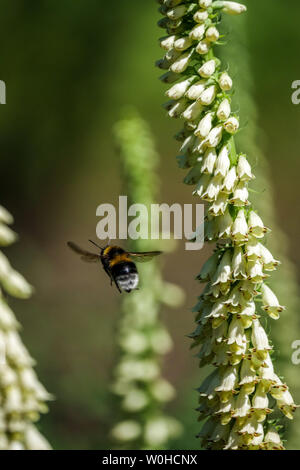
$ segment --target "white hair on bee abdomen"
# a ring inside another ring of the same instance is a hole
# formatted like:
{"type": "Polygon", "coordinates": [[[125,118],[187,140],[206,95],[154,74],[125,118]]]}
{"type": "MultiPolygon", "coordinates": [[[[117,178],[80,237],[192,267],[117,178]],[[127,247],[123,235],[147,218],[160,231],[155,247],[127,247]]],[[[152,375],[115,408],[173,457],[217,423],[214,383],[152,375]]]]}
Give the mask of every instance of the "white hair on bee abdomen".
{"type": "Polygon", "coordinates": [[[138,274],[136,273],[131,273],[129,274],[124,274],[117,277],[117,281],[120,288],[126,291],[128,290],[132,290],[136,288],[138,284],[139,280],[138,274]]]}

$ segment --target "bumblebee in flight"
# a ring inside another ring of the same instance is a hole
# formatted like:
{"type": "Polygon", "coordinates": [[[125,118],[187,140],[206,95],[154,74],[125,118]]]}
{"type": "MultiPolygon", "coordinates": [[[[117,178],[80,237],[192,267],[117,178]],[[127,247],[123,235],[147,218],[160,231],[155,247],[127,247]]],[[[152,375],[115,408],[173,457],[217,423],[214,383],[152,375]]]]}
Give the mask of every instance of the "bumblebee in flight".
{"type": "Polygon", "coordinates": [[[101,250],[99,254],[93,253],[80,248],[79,246],[72,242],[67,243],[70,248],[76,253],[80,255],[82,260],[86,262],[96,262],[101,261],[104,270],[111,280],[111,286],[113,281],[120,293],[123,291],[129,293],[133,290],[136,290],[139,282],[139,277],[135,262],[144,262],[149,261],[154,257],[160,255],[162,251],[142,252],[128,252],[118,246],[107,245],[104,249],[91,240],[88,240],[101,250]]]}

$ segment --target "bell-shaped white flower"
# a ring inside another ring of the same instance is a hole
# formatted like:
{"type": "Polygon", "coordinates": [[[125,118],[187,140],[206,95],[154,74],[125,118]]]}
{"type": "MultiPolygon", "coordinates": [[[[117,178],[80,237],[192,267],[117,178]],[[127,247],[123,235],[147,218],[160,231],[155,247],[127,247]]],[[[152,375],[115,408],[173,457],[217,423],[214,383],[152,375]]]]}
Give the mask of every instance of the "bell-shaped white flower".
{"type": "Polygon", "coordinates": [[[226,176],[228,172],[230,167],[230,163],[228,146],[226,145],[224,146],[223,146],[218,156],[216,163],[215,176],[220,175],[224,177],[226,176]]]}
{"type": "Polygon", "coordinates": [[[220,34],[218,30],[215,26],[212,26],[208,28],[206,32],[206,36],[207,40],[211,42],[215,42],[219,39],[220,35],[220,34]]]}
{"type": "Polygon", "coordinates": [[[200,41],[204,37],[205,31],[205,25],[203,24],[196,24],[198,25],[194,26],[189,34],[190,38],[193,40],[200,41]]]}
{"type": "Polygon", "coordinates": [[[184,51],[188,49],[192,46],[193,42],[193,40],[188,36],[184,36],[186,37],[179,38],[175,40],[174,44],[174,48],[179,51],[184,51]]]}
{"type": "Polygon", "coordinates": [[[201,172],[204,173],[210,174],[212,175],[214,171],[215,165],[217,158],[217,154],[215,149],[213,148],[207,150],[204,156],[203,164],[201,168],[201,172]]]}
{"type": "Polygon", "coordinates": [[[174,61],[170,67],[170,70],[175,73],[179,74],[184,72],[187,68],[190,62],[191,58],[191,54],[190,52],[186,52],[181,55],[174,61]]]}
{"type": "Polygon", "coordinates": [[[207,137],[212,128],[212,122],[214,115],[213,113],[207,113],[201,121],[200,121],[198,126],[194,133],[195,133],[196,136],[203,138],[207,137]]]}
{"type": "Polygon", "coordinates": [[[248,221],[249,229],[249,233],[251,233],[254,237],[259,238],[263,238],[265,234],[268,230],[264,225],[262,219],[253,211],[251,211],[249,217],[248,221]]]}
{"type": "Polygon", "coordinates": [[[264,440],[263,449],[270,450],[283,450],[284,448],[281,439],[279,435],[275,429],[270,429],[265,436],[264,440]]]}
{"type": "Polygon", "coordinates": [[[247,159],[245,155],[241,155],[239,158],[237,168],[237,174],[240,179],[244,181],[247,181],[253,179],[253,177],[250,164],[249,164],[247,159]]]}
{"type": "Polygon", "coordinates": [[[209,8],[212,4],[212,0],[199,0],[199,6],[204,9],[205,9],[209,8]]]}
{"type": "Polygon", "coordinates": [[[4,207],[0,205],[0,221],[4,223],[9,225],[13,223],[14,222],[14,218],[13,217],[4,207]]]}
{"type": "Polygon", "coordinates": [[[226,13],[233,15],[237,15],[242,13],[246,11],[247,9],[248,8],[244,5],[236,2],[230,1],[223,1],[223,11],[226,13]]]}
{"type": "Polygon", "coordinates": [[[177,100],[183,97],[191,84],[190,78],[174,85],[168,90],[167,90],[166,94],[170,99],[177,100]]]}
{"type": "Polygon", "coordinates": [[[246,221],[244,210],[240,210],[233,224],[232,229],[232,236],[235,241],[238,242],[246,241],[248,237],[248,225],[246,221]]]}
{"type": "Polygon", "coordinates": [[[37,429],[36,427],[32,425],[28,425],[26,428],[25,434],[25,438],[26,448],[29,450],[51,450],[51,447],[47,441],[37,429]]]}
{"type": "Polygon", "coordinates": [[[247,395],[247,390],[243,387],[242,387],[237,397],[234,410],[233,417],[238,418],[244,418],[250,415],[251,404],[250,401],[248,393],[247,395]]]}
{"type": "Polygon", "coordinates": [[[168,51],[169,50],[173,48],[174,46],[175,40],[176,42],[177,36],[175,35],[168,35],[170,36],[165,37],[160,40],[160,45],[163,49],[168,51]]]}
{"type": "Polygon", "coordinates": [[[264,329],[258,320],[254,320],[253,323],[252,333],[252,337],[251,337],[254,348],[255,348],[259,351],[269,350],[271,349],[269,343],[267,335],[264,329]]]}
{"type": "Polygon", "coordinates": [[[204,78],[208,78],[212,75],[213,75],[216,69],[216,63],[213,59],[206,62],[199,68],[198,72],[200,76],[204,78]]]}
{"type": "Polygon", "coordinates": [[[212,280],[212,285],[216,285],[220,283],[225,283],[232,280],[232,269],[231,264],[232,260],[230,251],[228,249],[223,256],[221,260],[215,275],[212,280]]]}
{"type": "Polygon", "coordinates": [[[264,266],[264,269],[268,271],[272,271],[276,269],[276,267],[281,263],[277,260],[275,260],[271,252],[263,245],[259,243],[260,250],[261,260],[264,266]]]}
{"type": "Polygon", "coordinates": [[[228,194],[232,193],[237,183],[236,167],[234,165],[229,171],[225,177],[224,179],[222,191],[223,191],[228,194]]]}
{"type": "Polygon", "coordinates": [[[191,86],[186,93],[186,97],[191,100],[198,100],[204,91],[206,87],[206,80],[202,80],[198,81],[191,86]]]}
{"type": "Polygon", "coordinates": [[[255,370],[253,369],[252,365],[251,360],[247,359],[243,359],[241,368],[240,373],[240,380],[239,384],[240,386],[252,384],[256,384],[258,381],[258,376],[255,370]]]}
{"type": "Polygon", "coordinates": [[[198,10],[194,15],[193,17],[194,21],[201,24],[201,23],[205,23],[205,22],[208,18],[208,12],[203,10],[198,10]]]}
{"type": "Polygon", "coordinates": [[[233,195],[230,201],[233,204],[238,207],[242,207],[248,205],[249,203],[248,199],[249,195],[248,189],[247,186],[246,187],[244,183],[239,183],[235,190],[234,191],[233,195]]]}
{"type": "Polygon", "coordinates": [[[219,386],[214,389],[218,392],[229,392],[234,391],[235,388],[237,384],[238,380],[237,368],[235,367],[228,367],[222,372],[221,377],[221,382],[219,386]]]}
{"type": "Polygon", "coordinates": [[[263,308],[270,316],[272,318],[277,320],[279,318],[279,314],[286,308],[282,306],[281,306],[276,296],[272,290],[265,284],[262,284],[261,289],[262,294],[263,308]]]}
{"type": "Polygon", "coordinates": [[[231,134],[235,134],[239,128],[239,122],[237,118],[233,116],[226,120],[224,124],[224,128],[227,132],[231,134]]]}
{"type": "Polygon", "coordinates": [[[2,284],[7,293],[17,298],[24,299],[30,298],[33,292],[33,288],[25,279],[22,275],[15,270],[11,269],[8,276],[2,279],[2,284]]]}
{"type": "Polygon", "coordinates": [[[245,257],[249,260],[256,261],[257,259],[261,259],[261,249],[260,244],[257,240],[257,239],[251,237],[250,239],[249,237],[249,241],[245,246],[245,257]]]}
{"type": "Polygon", "coordinates": [[[237,246],[236,246],[234,250],[232,261],[233,275],[234,279],[245,279],[247,278],[246,269],[246,264],[243,251],[241,247],[237,246]]]}
{"type": "Polygon", "coordinates": [[[211,130],[206,140],[206,142],[207,146],[211,148],[215,148],[218,146],[222,139],[223,129],[222,125],[218,125],[211,130]]]}
{"type": "Polygon", "coordinates": [[[228,210],[226,210],[223,216],[218,219],[217,229],[219,238],[223,239],[224,237],[225,239],[230,236],[232,228],[233,220],[228,210]]]}
{"type": "Polygon", "coordinates": [[[225,91],[229,91],[232,87],[233,83],[231,78],[228,74],[227,72],[223,72],[220,77],[219,80],[219,84],[222,90],[225,91]]]}
{"type": "Polygon", "coordinates": [[[247,267],[247,272],[248,280],[255,283],[261,282],[268,277],[263,271],[263,267],[259,260],[251,261],[253,260],[248,260],[247,267]]]}
{"type": "Polygon", "coordinates": [[[228,332],[228,342],[227,340],[228,345],[236,345],[240,347],[244,346],[246,342],[246,339],[243,324],[241,320],[236,317],[234,317],[230,324],[228,332]]]}
{"type": "Polygon", "coordinates": [[[206,106],[209,106],[214,100],[216,96],[216,87],[215,85],[211,85],[211,86],[205,89],[202,93],[199,99],[202,104],[206,106]]]}
{"type": "Polygon", "coordinates": [[[287,418],[292,419],[293,419],[293,412],[297,409],[297,405],[295,405],[293,398],[289,390],[286,390],[282,395],[277,401],[277,404],[287,418]]]}
{"type": "Polygon", "coordinates": [[[194,101],[182,114],[183,118],[189,121],[193,121],[201,114],[203,110],[203,106],[201,102],[199,101],[194,101]]]}
{"type": "Polygon", "coordinates": [[[219,120],[224,121],[228,119],[231,113],[231,107],[228,99],[226,97],[220,104],[218,109],[217,112],[217,116],[219,120]]]}
{"type": "Polygon", "coordinates": [[[215,217],[220,216],[224,214],[227,208],[228,204],[228,195],[225,193],[220,192],[217,197],[216,199],[210,207],[208,211],[208,213],[213,214],[215,217]]]}
{"type": "Polygon", "coordinates": [[[214,176],[210,181],[207,187],[206,192],[202,194],[202,198],[209,201],[214,201],[218,196],[222,186],[222,180],[220,176],[214,176]]]}
{"type": "Polygon", "coordinates": [[[0,222],[0,246],[8,246],[15,242],[18,239],[17,234],[6,225],[5,225],[0,222]]]}
{"type": "Polygon", "coordinates": [[[196,48],[197,53],[201,55],[209,54],[208,53],[211,47],[211,42],[206,39],[204,39],[199,42],[196,48]]]}

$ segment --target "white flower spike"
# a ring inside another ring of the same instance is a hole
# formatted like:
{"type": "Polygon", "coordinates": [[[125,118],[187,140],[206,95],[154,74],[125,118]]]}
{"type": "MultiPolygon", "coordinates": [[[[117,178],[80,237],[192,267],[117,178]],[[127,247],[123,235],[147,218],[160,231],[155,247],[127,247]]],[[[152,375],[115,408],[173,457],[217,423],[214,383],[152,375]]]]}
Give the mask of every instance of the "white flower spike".
{"type": "MultiPolygon", "coordinates": [[[[180,154],[189,172],[184,181],[188,184],[196,184],[193,194],[202,198],[206,203],[204,227],[204,238],[207,243],[216,243],[215,252],[202,269],[196,280],[207,283],[194,308],[197,326],[191,337],[200,350],[197,355],[200,367],[215,366],[215,371],[207,377],[199,388],[199,406],[200,420],[206,420],[199,435],[203,449],[266,450],[284,449],[278,434],[267,426],[268,415],[272,412],[270,396],[276,401],[274,407],[282,411],[288,418],[292,418],[296,407],[286,384],[276,375],[270,354],[271,348],[262,317],[277,319],[284,309],[273,292],[265,283],[269,276],[280,264],[266,247],[263,239],[269,230],[252,206],[249,184],[254,177],[248,157],[236,149],[235,135],[240,129],[240,116],[232,114],[231,103],[233,80],[215,54],[214,47],[219,38],[219,24],[223,17],[218,11],[234,15],[246,12],[246,7],[238,2],[199,0],[199,7],[189,2],[167,0],[163,6],[171,9],[178,5],[191,7],[185,14],[184,21],[167,28],[170,35],[177,36],[162,44],[169,48],[160,66],[178,74],[177,78],[173,75],[166,75],[160,80],[170,83],[178,82],[178,88],[172,86],[169,98],[177,101],[185,127],[179,136],[183,143],[180,154]],[[182,73],[177,65],[183,58],[176,55],[186,47],[187,58],[182,73]],[[188,79],[192,80],[185,91],[184,84],[188,79]]],[[[178,110],[173,100],[169,112],[178,118],[178,110]]]]}

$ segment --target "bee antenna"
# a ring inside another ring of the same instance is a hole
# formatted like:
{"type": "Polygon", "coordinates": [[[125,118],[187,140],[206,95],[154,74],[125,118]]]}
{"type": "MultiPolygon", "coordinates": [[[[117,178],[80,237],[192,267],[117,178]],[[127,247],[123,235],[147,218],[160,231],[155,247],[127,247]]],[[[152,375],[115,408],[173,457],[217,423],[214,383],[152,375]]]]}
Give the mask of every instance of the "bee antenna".
{"type": "Polygon", "coordinates": [[[101,247],[92,240],[89,239],[89,243],[90,242],[97,247],[102,250],[104,249],[101,247]]]}

